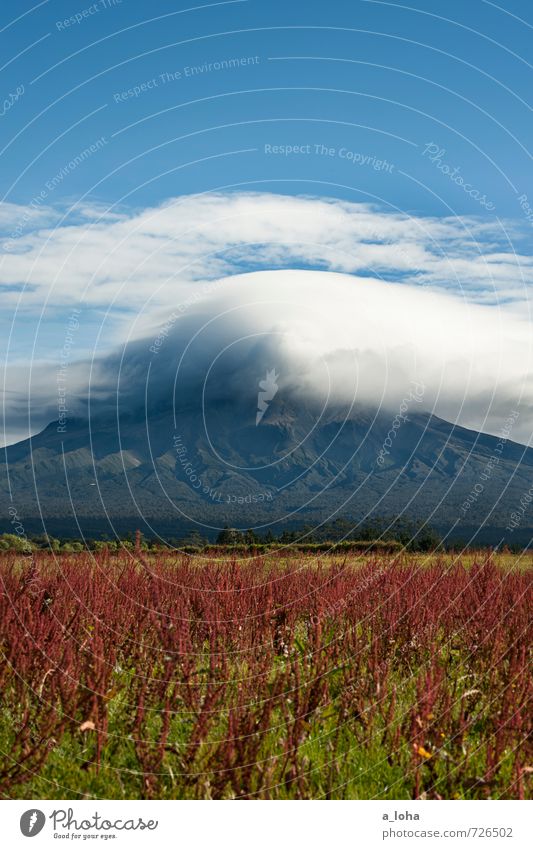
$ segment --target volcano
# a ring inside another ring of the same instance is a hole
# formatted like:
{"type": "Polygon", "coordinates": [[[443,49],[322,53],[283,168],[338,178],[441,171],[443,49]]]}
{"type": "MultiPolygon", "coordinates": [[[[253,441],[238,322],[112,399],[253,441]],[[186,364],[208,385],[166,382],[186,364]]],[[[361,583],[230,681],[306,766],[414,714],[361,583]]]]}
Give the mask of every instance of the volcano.
{"type": "MultiPolygon", "coordinates": [[[[95,535],[141,528],[146,534],[175,537],[194,527],[212,539],[224,525],[279,533],[283,528],[316,525],[342,517],[355,523],[398,516],[412,522],[426,522],[453,537],[496,543],[505,535],[510,516],[533,479],[533,450],[511,441],[465,429],[414,408],[399,417],[392,411],[353,405],[348,409],[309,404],[280,392],[262,403],[262,416],[258,416],[256,391],[233,398],[186,397],[173,402],[114,411],[96,409],[86,416],[49,424],[40,434],[6,448],[0,471],[0,492],[4,517],[13,506],[28,532],[95,535]]],[[[527,515],[512,539],[531,537],[527,515]]]]}

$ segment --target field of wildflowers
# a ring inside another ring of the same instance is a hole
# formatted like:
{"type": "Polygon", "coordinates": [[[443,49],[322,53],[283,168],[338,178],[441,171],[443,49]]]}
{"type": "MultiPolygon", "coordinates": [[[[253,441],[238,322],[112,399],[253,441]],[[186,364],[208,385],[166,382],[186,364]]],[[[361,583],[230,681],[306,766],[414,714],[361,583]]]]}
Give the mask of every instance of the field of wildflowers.
{"type": "Polygon", "coordinates": [[[532,562],[481,552],[462,560],[453,556],[380,553],[337,555],[276,552],[246,559],[214,552],[201,559],[174,553],[108,552],[60,554],[40,550],[25,557],[13,552],[0,555],[0,791],[4,798],[226,798],[437,799],[530,798],[533,764],[531,651],[532,643],[532,562]]]}

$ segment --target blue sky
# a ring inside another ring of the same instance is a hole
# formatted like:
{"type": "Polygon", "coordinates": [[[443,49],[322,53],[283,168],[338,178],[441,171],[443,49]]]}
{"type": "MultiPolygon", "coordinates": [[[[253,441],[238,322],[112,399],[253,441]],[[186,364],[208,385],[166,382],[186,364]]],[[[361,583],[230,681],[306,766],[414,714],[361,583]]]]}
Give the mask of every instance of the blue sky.
{"type": "Polygon", "coordinates": [[[393,2],[242,2],[207,4],[164,2],[141,4],[129,0],[96,4],[53,0],[38,4],[17,1],[2,3],[0,37],[7,63],[1,71],[4,93],[23,85],[26,92],[2,119],[1,197],[24,205],[88,143],[106,136],[106,150],[70,175],[54,194],[54,201],[88,194],[93,200],[147,205],[168,197],[230,185],[248,185],[288,193],[307,191],[355,200],[379,199],[409,212],[442,215],[448,205],[456,214],[480,213],[479,203],[446,178],[422,153],[429,142],[446,151],[442,161],[459,169],[469,183],[489,199],[499,216],[520,216],[516,194],[531,193],[531,158],[527,151],[532,129],[530,45],[533,32],[530,3],[510,0],[504,8],[490,2],[425,2],[411,7],[393,2]],[[314,155],[265,156],[264,144],[320,145],[353,151],[393,164],[392,172],[351,166],[345,158],[314,155]],[[185,68],[244,57],[258,57],[255,63],[186,77],[185,68]],[[155,79],[159,85],[117,103],[115,96],[155,79]],[[88,17],[67,26],[64,19],[86,11],[88,17]],[[178,73],[182,77],[161,83],[161,75],[178,73]]]}
{"type": "MultiPolygon", "coordinates": [[[[493,351],[506,344],[505,398],[498,409],[505,415],[512,380],[529,381],[530,294],[533,277],[531,238],[533,224],[531,66],[529,62],[533,17],[529,3],[510,0],[503,6],[485,1],[405,4],[367,0],[295,3],[246,0],[205,4],[122,0],[47,0],[37,3],[10,0],[0,7],[1,78],[4,100],[0,110],[0,344],[6,380],[8,434],[22,433],[17,422],[28,403],[46,408],[56,389],[46,384],[61,356],[74,308],[80,310],[69,350],[73,393],[75,363],[147,333],[201,286],[242,272],[291,269],[332,271],[352,275],[354,286],[369,279],[429,290],[494,312],[504,330],[493,351]],[[519,375],[511,371],[508,339],[521,339],[519,375]]],[[[420,321],[439,323],[437,302],[424,301],[420,321]]]]}

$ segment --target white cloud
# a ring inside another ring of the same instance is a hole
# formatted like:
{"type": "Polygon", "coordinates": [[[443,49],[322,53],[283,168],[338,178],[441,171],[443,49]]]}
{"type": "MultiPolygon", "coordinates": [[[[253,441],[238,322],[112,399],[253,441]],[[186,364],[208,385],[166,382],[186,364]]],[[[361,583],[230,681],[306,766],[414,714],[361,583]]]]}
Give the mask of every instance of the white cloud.
{"type": "Polygon", "coordinates": [[[259,377],[272,368],[279,374],[280,393],[330,406],[358,404],[395,411],[414,385],[425,387],[420,408],[445,419],[478,430],[498,434],[512,410],[519,409],[521,414],[512,437],[527,442],[531,439],[533,406],[533,338],[529,322],[488,306],[466,303],[450,295],[337,273],[295,270],[257,272],[225,278],[185,312],[174,316],[156,345],[153,337],[136,341],[109,359],[103,359],[94,372],[94,388],[100,396],[106,389],[114,406],[117,393],[128,410],[147,395],[155,404],[170,403],[173,387],[177,398],[196,404],[201,394],[236,400],[242,392],[255,391],[259,377]]]}
{"type": "MultiPolygon", "coordinates": [[[[323,394],[328,371],[334,397],[346,401],[355,385],[358,400],[395,406],[412,380],[426,384],[425,405],[443,418],[496,434],[513,405],[523,411],[513,437],[528,442],[533,402],[529,292],[533,281],[533,258],[515,251],[497,226],[477,218],[424,218],[382,211],[367,205],[305,197],[237,193],[183,197],[150,209],[129,211],[87,207],[69,212],[43,208],[0,259],[0,290],[5,315],[19,303],[12,340],[27,340],[28,352],[39,335],[38,358],[56,356],[55,362],[33,364],[31,382],[8,368],[7,425],[11,434],[29,395],[32,411],[30,430],[36,430],[53,410],[59,339],[40,341],[48,322],[84,299],[84,320],[94,328],[92,345],[86,333],[82,350],[96,349],[100,355],[126,339],[139,339],[183,305],[174,330],[181,343],[207,320],[233,309],[223,321],[215,319],[194,367],[201,375],[222,342],[244,332],[272,335],[285,379],[302,392],[323,394]],[[322,269],[238,274],[244,270],[289,268],[322,269]],[[39,315],[46,304],[38,330],[27,321],[39,315]],[[99,320],[103,331],[96,345],[99,320]],[[16,288],[28,284],[22,297],[16,288]]],[[[140,369],[140,379],[148,361],[145,341],[130,347],[125,368],[140,369]],[[144,353],[135,366],[127,360],[140,350],[144,353]]],[[[0,207],[5,242],[25,210],[0,207]]],[[[166,375],[176,367],[170,337],[156,363],[166,375]]],[[[70,398],[81,390],[85,369],[70,367],[70,398]]],[[[519,226],[505,224],[521,246],[519,226]]],[[[102,369],[104,384],[110,373],[102,369]]]]}
{"type": "MultiPolygon", "coordinates": [[[[504,247],[504,234],[478,218],[425,218],[378,210],[372,206],[317,198],[235,193],[186,196],[146,210],[126,211],[86,207],[72,209],[65,218],[58,218],[58,210],[40,209],[40,214],[56,221],[53,227],[38,227],[26,222],[20,237],[1,241],[0,284],[8,288],[23,283],[32,284],[23,301],[24,309],[37,310],[46,299],[49,305],[61,307],[84,296],[88,305],[105,309],[115,300],[135,312],[148,306],[173,306],[195,282],[254,268],[298,265],[413,282],[424,286],[464,292],[471,301],[494,302],[504,299],[524,306],[533,278],[533,258],[504,247]]],[[[12,217],[13,232],[23,212],[0,207],[0,220],[12,217]]],[[[5,291],[4,304],[15,303],[18,294],[5,291]]]]}

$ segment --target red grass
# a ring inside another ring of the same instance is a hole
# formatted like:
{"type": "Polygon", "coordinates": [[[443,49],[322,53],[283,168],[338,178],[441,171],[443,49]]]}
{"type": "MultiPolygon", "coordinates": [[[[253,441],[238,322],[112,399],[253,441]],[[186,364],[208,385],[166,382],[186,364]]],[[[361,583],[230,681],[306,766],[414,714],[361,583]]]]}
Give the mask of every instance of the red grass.
{"type": "Polygon", "coordinates": [[[88,768],[97,771],[108,748],[119,745],[109,730],[109,707],[120,696],[124,737],[131,733],[144,796],[153,798],[165,792],[169,765],[180,777],[181,792],[191,796],[342,797],[349,778],[347,755],[356,750],[370,752],[377,763],[401,768],[406,782],[397,791],[415,797],[525,797],[532,759],[530,654],[531,650],[531,573],[503,573],[488,558],[468,570],[441,562],[422,569],[408,558],[367,558],[362,565],[316,563],[303,556],[284,564],[259,558],[247,563],[203,563],[161,556],[141,563],[139,550],[135,555],[83,554],[60,557],[37,552],[32,563],[6,554],[0,564],[3,591],[0,599],[1,643],[0,678],[4,715],[12,716],[11,751],[0,771],[0,789],[8,795],[41,772],[59,740],[78,733],[81,722],[94,722],[95,746],[88,768]],[[318,740],[323,754],[315,764],[307,753],[310,742],[318,740]]]}

